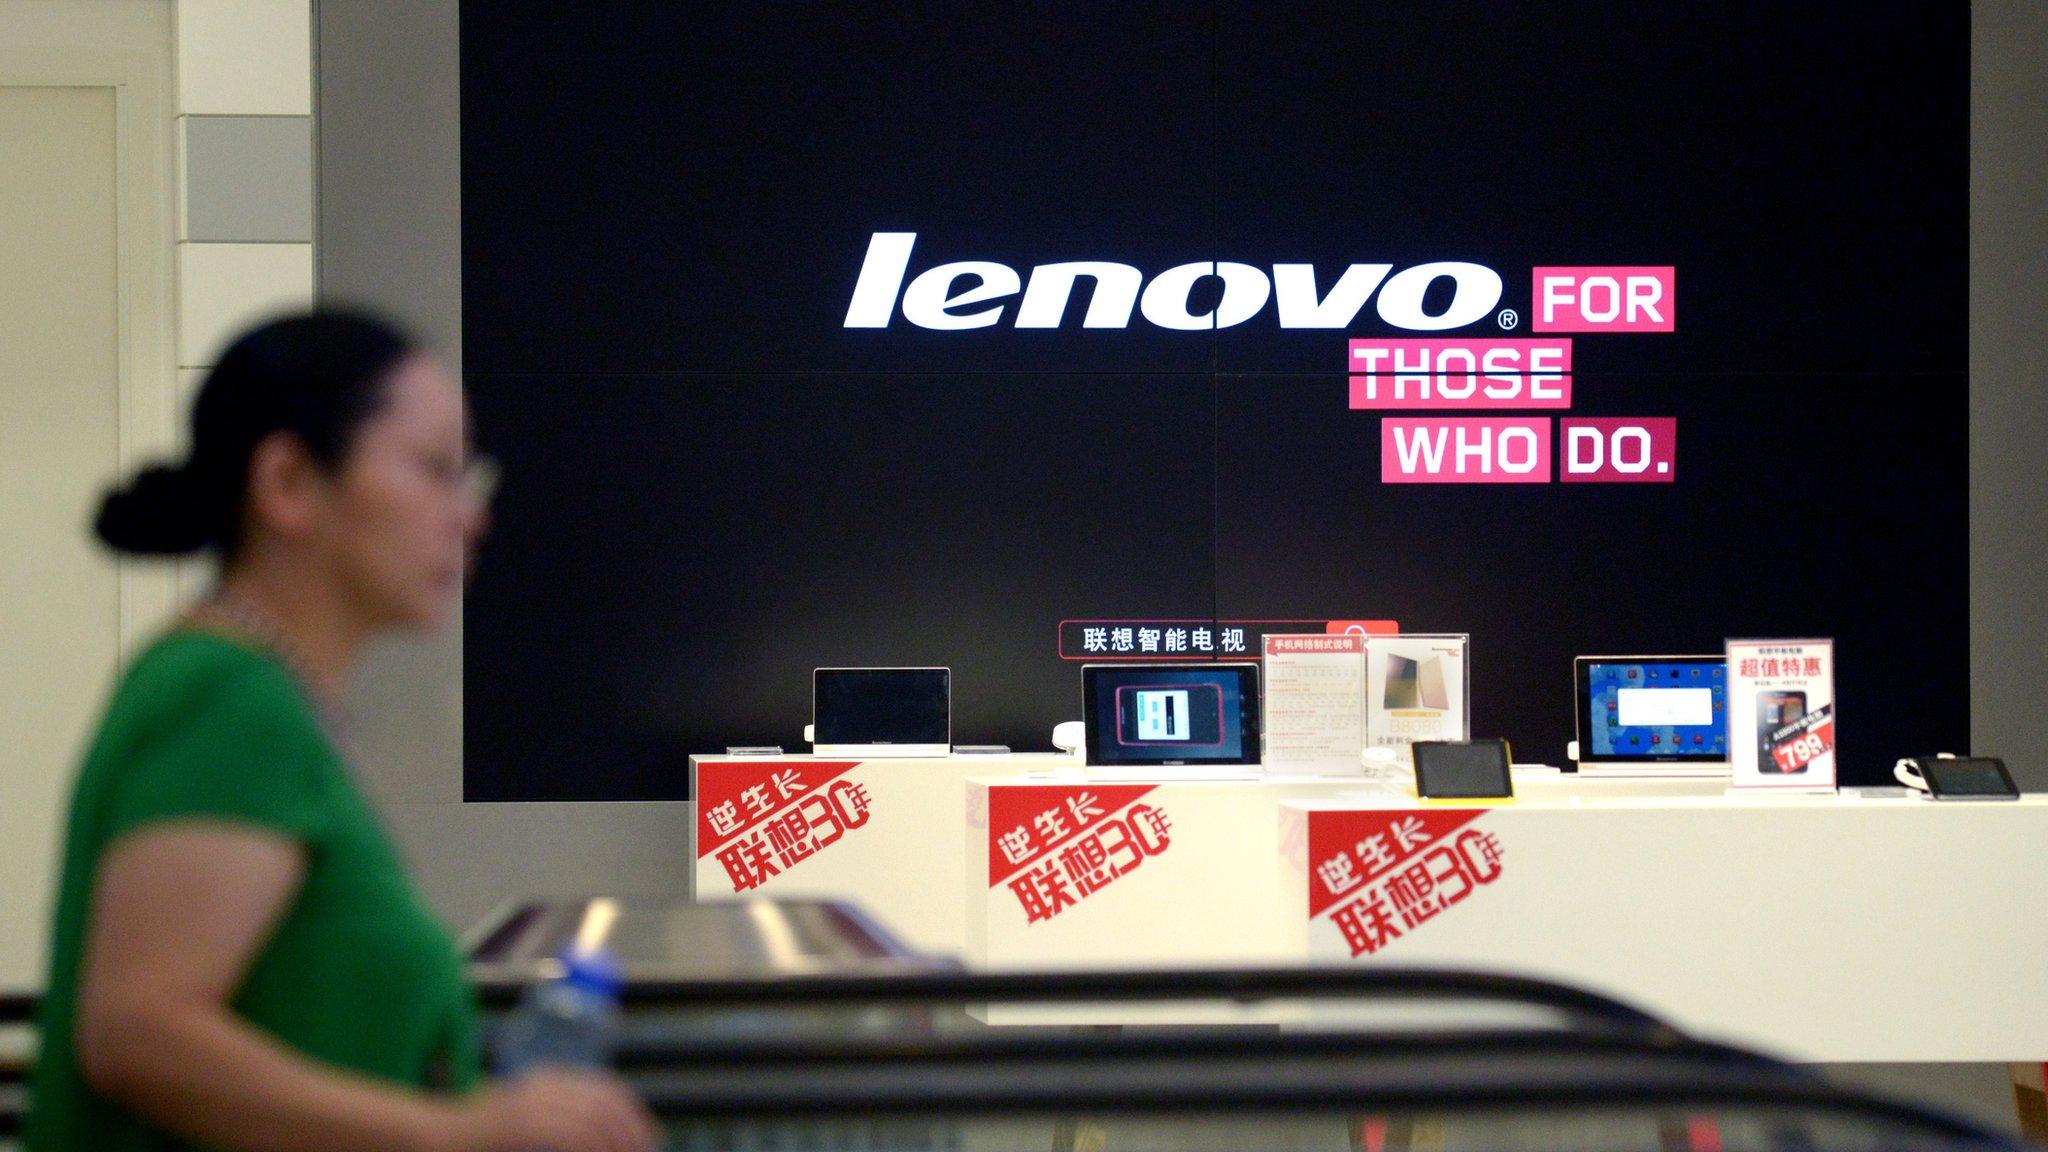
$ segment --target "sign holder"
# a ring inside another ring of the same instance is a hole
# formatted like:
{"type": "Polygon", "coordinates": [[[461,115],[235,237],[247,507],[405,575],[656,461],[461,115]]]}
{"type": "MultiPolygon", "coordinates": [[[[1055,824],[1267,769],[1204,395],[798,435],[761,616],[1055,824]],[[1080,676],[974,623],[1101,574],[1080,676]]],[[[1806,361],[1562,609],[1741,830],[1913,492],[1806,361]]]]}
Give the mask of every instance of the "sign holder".
{"type": "Polygon", "coordinates": [[[1264,744],[1262,763],[1268,771],[1305,775],[1362,775],[1360,754],[1365,746],[1366,637],[1359,634],[1268,634],[1263,637],[1264,744]]]}
{"type": "Polygon", "coordinates": [[[1365,640],[1366,676],[1366,746],[1393,750],[1398,764],[1412,765],[1411,745],[1417,741],[1458,741],[1470,738],[1469,633],[1368,636],[1365,640]]]}
{"type": "Polygon", "coordinates": [[[1730,640],[1726,642],[1728,677],[1726,707],[1732,790],[1766,790],[1786,792],[1834,792],[1837,784],[1832,639],[1730,640]]]}

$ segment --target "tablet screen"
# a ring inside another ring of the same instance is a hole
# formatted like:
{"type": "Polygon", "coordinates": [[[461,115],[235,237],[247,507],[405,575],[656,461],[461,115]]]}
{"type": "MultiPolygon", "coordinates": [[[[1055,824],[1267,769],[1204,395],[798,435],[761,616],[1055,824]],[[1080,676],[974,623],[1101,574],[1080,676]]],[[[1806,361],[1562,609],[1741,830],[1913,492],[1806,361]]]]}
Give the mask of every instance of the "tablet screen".
{"type": "Polygon", "coordinates": [[[1726,664],[1723,656],[1617,656],[1578,658],[1576,670],[1580,762],[1641,761],[1727,761],[1726,664]]]}
{"type": "Polygon", "coordinates": [[[1500,798],[1512,796],[1509,749],[1504,740],[1484,740],[1469,742],[1416,742],[1413,747],[1418,796],[1426,798],[1500,798]]]}
{"type": "Polygon", "coordinates": [[[1922,760],[1918,762],[1933,794],[1942,797],[1963,798],[2016,797],[2019,793],[2001,761],[1988,758],[1961,758],[1949,760],[1922,760]]]}

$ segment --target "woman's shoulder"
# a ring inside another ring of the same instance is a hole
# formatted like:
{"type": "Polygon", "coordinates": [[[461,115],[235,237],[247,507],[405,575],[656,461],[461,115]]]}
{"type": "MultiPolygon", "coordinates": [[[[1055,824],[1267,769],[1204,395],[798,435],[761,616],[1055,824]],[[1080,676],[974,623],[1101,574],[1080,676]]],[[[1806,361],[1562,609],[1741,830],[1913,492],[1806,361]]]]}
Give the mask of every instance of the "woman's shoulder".
{"type": "Polygon", "coordinates": [[[105,842],[151,821],[181,818],[221,819],[252,824],[310,841],[327,827],[337,760],[288,672],[269,652],[230,636],[180,628],[157,639],[133,661],[116,692],[81,776],[79,790],[98,815],[105,842]]]}
{"type": "Polygon", "coordinates": [[[305,708],[289,672],[271,653],[239,638],[206,629],[180,626],[163,633],[136,657],[121,680],[110,709],[110,720],[126,717],[144,721],[165,716],[196,717],[218,712],[267,714],[295,719],[305,708]]]}
{"type": "Polygon", "coordinates": [[[126,680],[131,685],[220,685],[287,674],[274,656],[260,646],[227,633],[190,625],[177,625],[160,634],[131,662],[126,680]]]}

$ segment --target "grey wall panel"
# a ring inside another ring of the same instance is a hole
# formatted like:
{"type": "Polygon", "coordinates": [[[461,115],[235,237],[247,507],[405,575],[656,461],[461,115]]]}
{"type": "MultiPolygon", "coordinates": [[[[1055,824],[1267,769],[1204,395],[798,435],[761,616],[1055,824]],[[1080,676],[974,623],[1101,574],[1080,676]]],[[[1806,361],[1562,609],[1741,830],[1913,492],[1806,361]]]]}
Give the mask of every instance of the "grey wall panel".
{"type": "Polygon", "coordinates": [[[312,118],[293,116],[194,116],[185,118],[185,158],[187,239],[200,242],[311,242],[313,232],[312,118]]]}
{"type": "Polygon", "coordinates": [[[1977,0],[1972,7],[1972,91],[1970,355],[1972,752],[2004,756],[2023,789],[2048,790],[2048,285],[2048,117],[2048,7],[2035,0],[1977,0]]]}
{"type": "Polygon", "coordinates": [[[461,233],[458,3],[454,0],[318,0],[315,25],[318,194],[318,272],[321,297],[373,304],[403,319],[459,367],[461,324],[460,262],[461,233]]]}
{"type": "Polygon", "coordinates": [[[691,895],[691,860],[684,850],[685,836],[695,817],[694,802],[648,803],[413,804],[394,807],[393,826],[418,871],[425,894],[442,917],[459,930],[473,925],[506,899],[569,898],[599,894],[679,900],[691,895]]]}
{"type": "MultiPolygon", "coordinates": [[[[317,274],[319,298],[374,306],[406,323],[458,368],[461,357],[458,6],[455,0],[319,0],[316,17],[317,274]]],[[[466,928],[506,898],[610,893],[680,898],[689,894],[689,864],[684,849],[694,804],[494,805],[462,804],[462,632],[458,621],[443,633],[383,643],[370,652],[354,686],[353,710],[359,718],[360,771],[437,911],[455,928],[466,928]]]]}

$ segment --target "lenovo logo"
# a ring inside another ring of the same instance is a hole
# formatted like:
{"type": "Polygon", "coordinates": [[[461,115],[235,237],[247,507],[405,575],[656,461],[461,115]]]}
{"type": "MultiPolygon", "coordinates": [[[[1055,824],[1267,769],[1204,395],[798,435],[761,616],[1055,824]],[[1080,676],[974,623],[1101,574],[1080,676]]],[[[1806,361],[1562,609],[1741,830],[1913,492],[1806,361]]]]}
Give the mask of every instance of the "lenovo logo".
{"type": "Polygon", "coordinates": [[[1472,263],[1435,261],[1394,272],[1392,264],[1350,264],[1325,291],[1320,289],[1313,264],[1273,264],[1270,269],[1228,261],[1187,263],[1164,270],[1149,280],[1136,266],[1108,261],[1074,261],[1033,266],[1026,277],[1007,264],[975,260],[944,263],[907,279],[916,232],[874,232],[845,318],[846,328],[888,328],[898,312],[914,326],[938,331],[993,327],[1007,319],[1018,329],[1056,329],[1067,323],[1077,283],[1086,278],[1091,285],[1079,326],[1094,329],[1128,328],[1134,312],[1159,328],[1202,332],[1246,323],[1273,303],[1281,329],[1347,329],[1377,291],[1376,314],[1388,325],[1414,331],[1439,331],[1470,325],[1491,313],[1502,297],[1502,279],[1493,269],[1472,263]],[[1438,279],[1449,279],[1454,287],[1449,305],[1435,316],[1422,310],[1425,294],[1438,279]],[[1213,307],[1192,311],[1196,284],[1209,276],[1221,282],[1213,307]]]}

